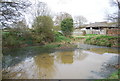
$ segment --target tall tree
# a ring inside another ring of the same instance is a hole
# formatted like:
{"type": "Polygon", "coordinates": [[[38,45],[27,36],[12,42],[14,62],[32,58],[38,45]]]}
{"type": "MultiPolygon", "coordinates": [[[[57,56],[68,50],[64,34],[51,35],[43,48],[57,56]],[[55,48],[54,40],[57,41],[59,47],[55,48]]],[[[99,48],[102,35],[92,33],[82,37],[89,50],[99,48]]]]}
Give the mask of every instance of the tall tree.
{"type": "Polygon", "coordinates": [[[38,1],[37,3],[36,1],[36,10],[35,14],[36,18],[38,16],[48,16],[50,12],[50,10],[47,5],[46,3],[38,1]]]}
{"type": "Polygon", "coordinates": [[[87,21],[87,19],[83,16],[75,16],[74,18],[75,22],[75,26],[78,27],[82,27],[82,25],[84,25],[87,21]]]}
{"type": "Polygon", "coordinates": [[[64,12],[60,12],[60,13],[56,15],[54,23],[56,24],[54,25],[60,26],[60,25],[63,19],[64,20],[66,18],[72,18],[72,16],[68,13],[64,12]]]}
{"type": "Polygon", "coordinates": [[[117,19],[118,27],[120,27],[120,0],[110,0],[112,5],[112,6],[116,6],[118,10],[118,12],[114,12],[116,13],[109,16],[107,17],[114,20],[115,19],[117,19]]]}
{"type": "Polygon", "coordinates": [[[117,0],[118,10],[118,27],[120,27],[120,0],[117,0]]]}
{"type": "Polygon", "coordinates": [[[9,25],[20,21],[24,18],[23,11],[24,10],[32,4],[28,1],[20,0],[13,0],[9,1],[3,0],[1,1],[0,2],[0,6],[1,4],[0,9],[0,15],[1,15],[0,19],[2,26],[3,28],[3,26],[6,27],[11,26],[9,25]]]}
{"type": "Polygon", "coordinates": [[[63,19],[63,21],[61,23],[61,29],[64,35],[68,37],[72,35],[73,29],[73,19],[71,18],[67,18],[63,19]]]}
{"type": "Polygon", "coordinates": [[[36,17],[35,21],[34,19],[33,27],[35,31],[36,35],[37,37],[38,35],[38,42],[43,42],[41,41],[50,42],[54,40],[54,36],[52,35],[54,35],[52,30],[53,26],[53,22],[51,17],[47,16],[39,16],[37,17],[36,17]]]}

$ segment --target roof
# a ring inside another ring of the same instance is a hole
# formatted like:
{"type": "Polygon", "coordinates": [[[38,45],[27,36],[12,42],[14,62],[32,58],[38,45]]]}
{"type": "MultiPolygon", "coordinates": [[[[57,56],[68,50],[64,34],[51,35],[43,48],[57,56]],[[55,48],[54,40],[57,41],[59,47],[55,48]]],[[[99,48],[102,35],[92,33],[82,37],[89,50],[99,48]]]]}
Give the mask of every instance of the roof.
{"type": "Polygon", "coordinates": [[[117,27],[117,23],[113,23],[103,22],[94,22],[96,23],[91,23],[86,25],[86,27],[117,27]]]}

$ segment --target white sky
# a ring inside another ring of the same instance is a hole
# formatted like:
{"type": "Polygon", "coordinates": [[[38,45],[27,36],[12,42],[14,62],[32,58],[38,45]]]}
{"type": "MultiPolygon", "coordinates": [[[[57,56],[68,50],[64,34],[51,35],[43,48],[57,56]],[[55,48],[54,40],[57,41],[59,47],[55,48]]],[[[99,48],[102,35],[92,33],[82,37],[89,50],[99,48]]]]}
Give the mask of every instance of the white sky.
{"type": "Polygon", "coordinates": [[[116,10],[113,6],[111,8],[110,1],[111,0],[39,0],[45,2],[46,2],[50,8],[53,12],[60,12],[62,11],[67,12],[73,16],[83,15],[83,16],[87,18],[88,22],[97,22],[104,21],[105,16],[105,12],[109,11],[113,11],[112,12],[116,10]]]}
{"type": "MultiPolygon", "coordinates": [[[[110,1],[111,0],[40,0],[38,1],[46,2],[48,6],[51,10],[53,13],[66,12],[72,15],[73,17],[76,16],[82,15],[83,16],[88,20],[88,23],[93,22],[101,22],[105,21],[105,17],[106,13],[118,11],[117,10],[114,6],[111,6],[110,1]]],[[[35,0],[30,0],[34,5],[35,0]]],[[[30,21],[29,17],[27,18],[28,22],[30,21]]],[[[29,14],[26,15],[29,16],[29,14]]],[[[34,7],[33,10],[34,12],[34,7]]]]}

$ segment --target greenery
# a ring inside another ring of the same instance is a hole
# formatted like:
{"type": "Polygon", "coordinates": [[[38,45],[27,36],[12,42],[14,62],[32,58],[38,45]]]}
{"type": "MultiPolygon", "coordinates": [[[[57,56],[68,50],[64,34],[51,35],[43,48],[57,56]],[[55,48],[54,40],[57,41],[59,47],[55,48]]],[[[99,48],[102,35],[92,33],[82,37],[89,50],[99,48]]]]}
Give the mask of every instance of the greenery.
{"type": "Polygon", "coordinates": [[[61,29],[64,35],[68,37],[71,36],[71,35],[73,31],[73,19],[71,18],[65,18],[61,23],[61,29]]]}
{"type": "Polygon", "coordinates": [[[53,22],[51,17],[47,16],[37,16],[39,17],[35,17],[37,18],[35,19],[33,24],[34,32],[35,33],[34,36],[36,40],[37,43],[44,42],[50,42],[54,41],[54,34],[52,30],[53,26],[53,22]]]}
{"type": "MultiPolygon", "coordinates": [[[[44,45],[46,42],[43,38],[42,41],[38,41],[42,39],[41,38],[38,33],[36,33],[34,29],[28,29],[30,28],[26,29],[12,28],[10,29],[8,29],[10,30],[6,32],[4,31],[2,32],[3,40],[4,41],[3,44],[3,48],[6,47],[11,48],[16,47],[14,48],[18,47],[22,47],[32,45],[44,45]],[[24,34],[23,32],[24,30],[24,34]]],[[[61,32],[54,31],[52,32],[53,34],[54,41],[52,42],[71,42],[71,39],[64,36],[61,32]]],[[[57,47],[56,44],[55,47],[57,47]]]]}
{"type": "Polygon", "coordinates": [[[115,72],[110,75],[111,76],[107,78],[109,79],[118,79],[118,77],[120,73],[120,69],[117,69],[119,70],[115,72]]]}
{"type": "Polygon", "coordinates": [[[120,78],[118,77],[120,73],[120,69],[117,69],[119,70],[113,73],[106,79],[99,79],[94,81],[120,81],[118,79],[120,78]]]}
{"type": "Polygon", "coordinates": [[[63,41],[70,42],[71,41],[70,38],[65,37],[62,33],[58,32],[55,32],[55,42],[65,42],[63,41]]]}
{"type": "Polygon", "coordinates": [[[104,46],[113,47],[118,46],[118,40],[120,37],[116,36],[111,36],[101,35],[97,35],[99,36],[95,36],[86,38],[86,39],[85,43],[90,44],[104,46]]]}
{"type": "Polygon", "coordinates": [[[87,34],[84,36],[96,36],[98,34],[87,34]]]}

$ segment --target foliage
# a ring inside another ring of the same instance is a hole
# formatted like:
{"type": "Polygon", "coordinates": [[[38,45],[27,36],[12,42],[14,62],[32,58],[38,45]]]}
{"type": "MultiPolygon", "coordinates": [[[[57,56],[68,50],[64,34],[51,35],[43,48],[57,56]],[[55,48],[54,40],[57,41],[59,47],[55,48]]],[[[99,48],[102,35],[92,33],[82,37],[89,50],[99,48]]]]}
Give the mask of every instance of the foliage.
{"type": "Polygon", "coordinates": [[[57,13],[54,23],[56,26],[60,26],[61,22],[66,18],[72,18],[72,16],[68,13],[64,12],[60,12],[58,15],[57,13]]]}
{"type": "Polygon", "coordinates": [[[64,35],[67,36],[71,36],[71,35],[73,31],[73,19],[71,18],[68,18],[64,19],[61,23],[61,29],[64,35]]]}
{"type": "Polygon", "coordinates": [[[118,74],[120,74],[120,69],[117,69],[119,70],[111,74],[109,78],[107,79],[118,79],[118,74]]]}
{"type": "Polygon", "coordinates": [[[56,31],[60,31],[61,29],[61,27],[59,26],[53,26],[53,30],[56,31]]]}
{"type": "Polygon", "coordinates": [[[5,41],[1,43],[3,43],[3,47],[18,47],[23,44],[32,44],[33,42],[33,40],[31,32],[30,33],[29,29],[25,28],[12,28],[7,31],[8,32],[4,31],[2,33],[2,40],[5,41]]]}
{"type": "Polygon", "coordinates": [[[86,39],[85,43],[90,44],[96,45],[105,46],[111,47],[114,46],[118,46],[118,40],[120,37],[113,36],[99,35],[100,36],[90,37],[86,38],[86,39]]]}
{"type": "Polygon", "coordinates": [[[58,32],[55,32],[55,42],[60,42],[64,41],[68,42],[72,41],[70,39],[65,37],[62,33],[58,32]]]}
{"type": "Polygon", "coordinates": [[[120,69],[117,69],[119,70],[113,73],[106,79],[100,79],[94,81],[119,81],[118,78],[119,80],[120,69]]]}
{"type": "Polygon", "coordinates": [[[52,30],[53,28],[53,22],[51,18],[52,17],[46,16],[39,16],[34,20],[33,27],[35,32],[33,33],[35,33],[34,36],[35,37],[37,42],[39,42],[39,43],[43,41],[46,42],[50,42],[54,41],[54,34],[52,30]]]}
{"type": "Polygon", "coordinates": [[[98,34],[87,34],[84,36],[96,36],[98,34]]]}

